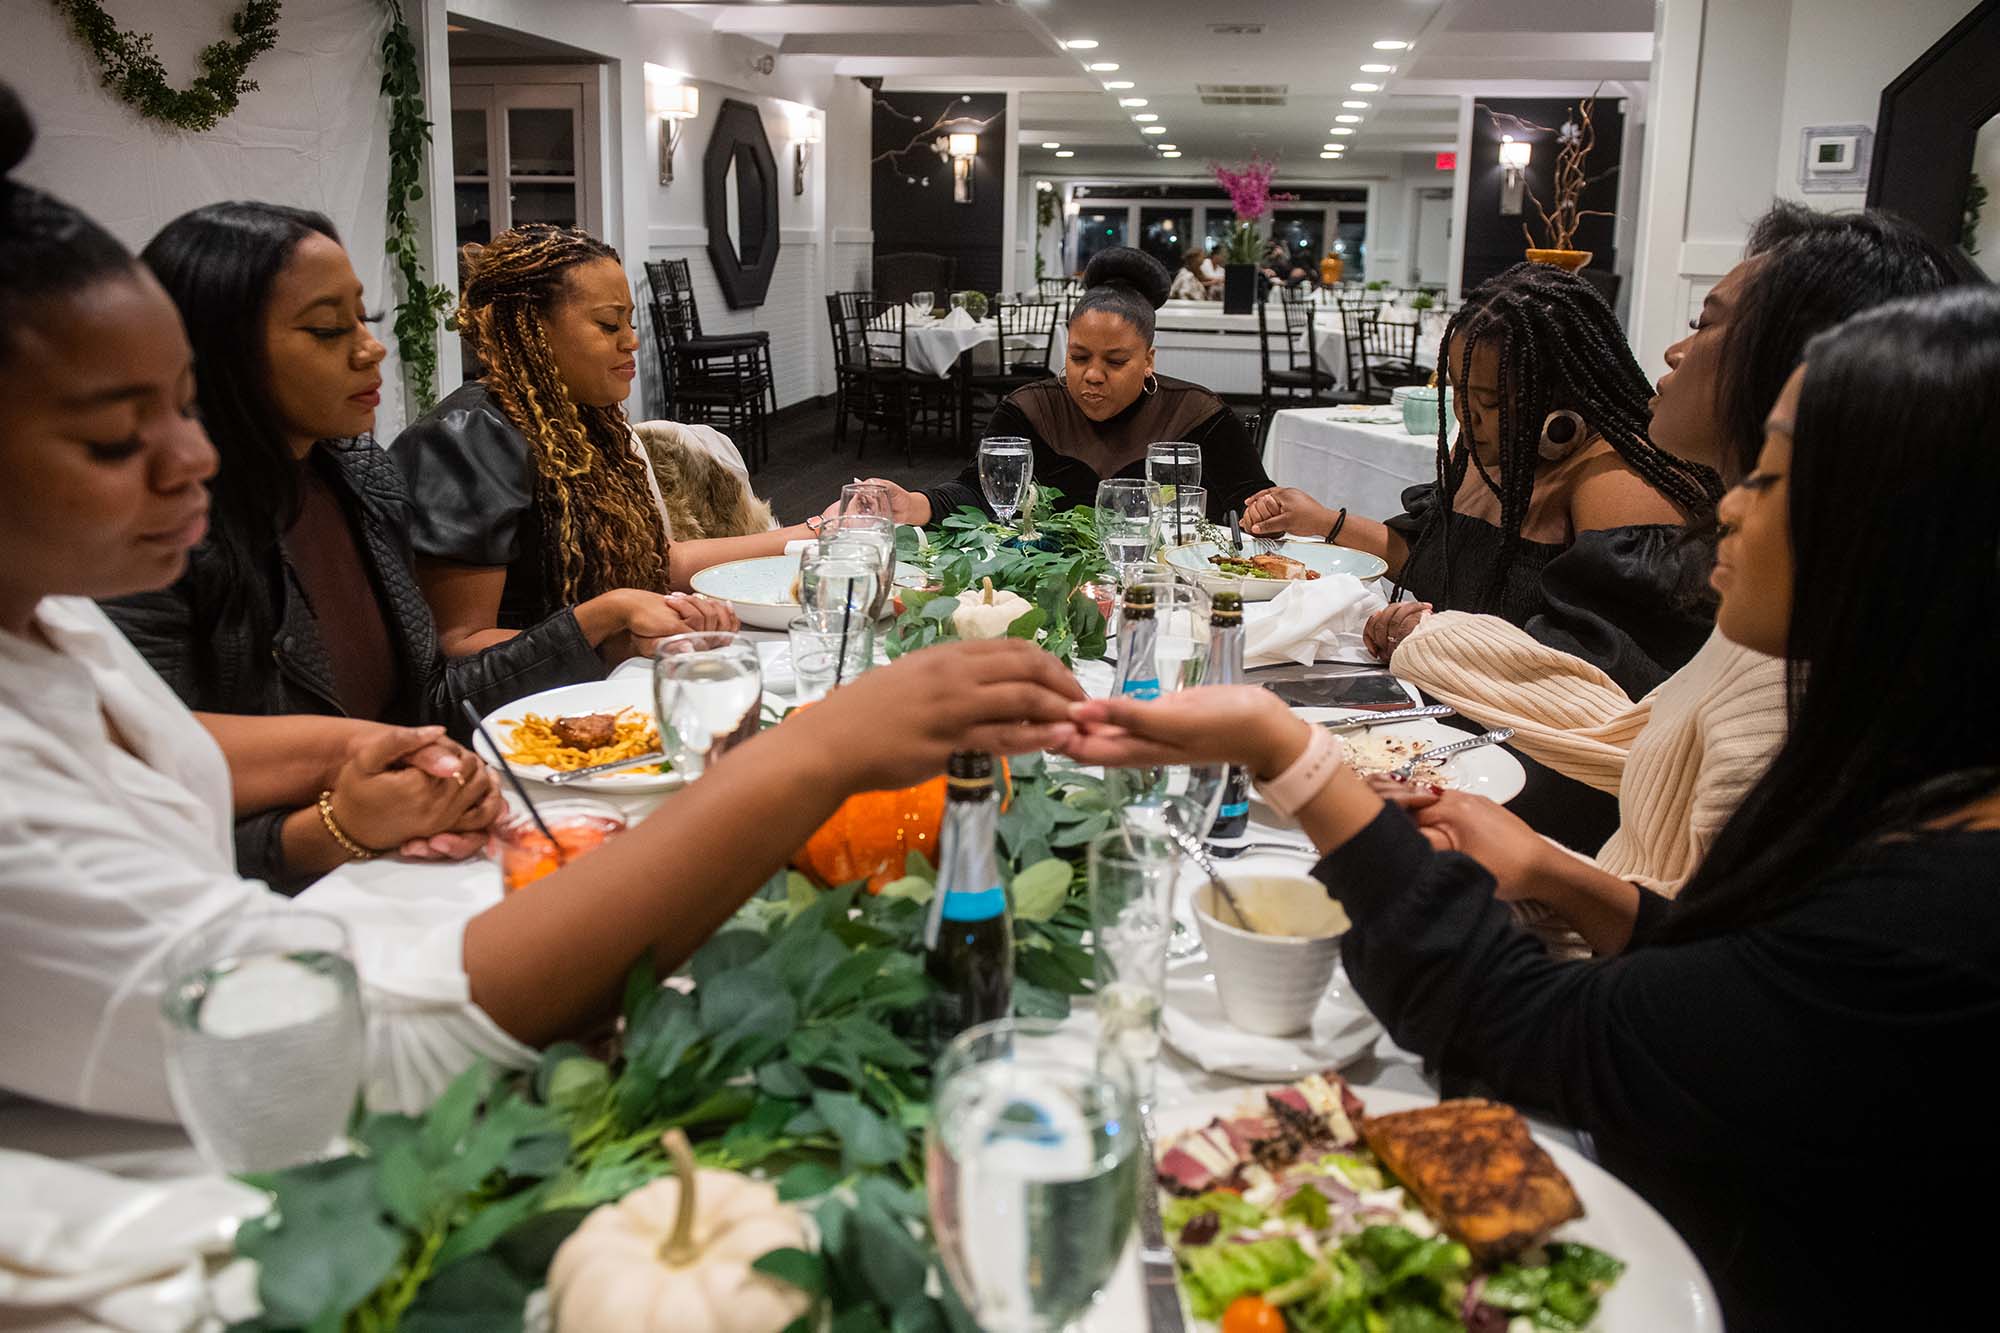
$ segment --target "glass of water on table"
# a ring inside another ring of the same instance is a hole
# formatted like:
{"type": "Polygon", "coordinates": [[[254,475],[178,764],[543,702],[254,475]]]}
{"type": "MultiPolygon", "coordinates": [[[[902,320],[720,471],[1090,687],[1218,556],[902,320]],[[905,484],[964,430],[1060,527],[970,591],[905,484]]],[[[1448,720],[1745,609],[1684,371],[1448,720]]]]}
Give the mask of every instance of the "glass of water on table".
{"type": "Polygon", "coordinates": [[[1129,1070],[1115,1052],[1093,1051],[1087,1038],[1043,1020],[1008,1018],[970,1028],[952,1041],[936,1063],[932,1112],[927,1137],[927,1190],[932,1227],[946,1272],[973,1321],[987,1333],[1058,1333],[1084,1314],[1108,1283],[1129,1238],[1136,1214],[1140,1173],[1139,1120],[1129,1070]]]}
{"type": "Polygon", "coordinates": [[[1174,890],[1180,868],[1180,852],[1166,836],[1126,824],[1097,836],[1088,847],[1087,873],[1096,989],[1094,1000],[1101,1046],[1118,1054],[1130,1068],[1142,1113],[1153,1109],[1174,890]]]}
{"type": "Polygon", "coordinates": [[[1010,524],[1026,505],[1033,478],[1033,460],[1031,442],[1023,437],[987,437],[980,441],[978,451],[978,470],[984,496],[1001,524],[1010,524]]]}
{"type": "Polygon", "coordinates": [[[1096,498],[1096,518],[1100,543],[1121,587],[1136,569],[1151,559],[1157,536],[1156,505],[1160,498],[1158,487],[1142,478],[1113,478],[1099,482],[1096,498]]]}
{"type": "Polygon", "coordinates": [[[692,781],[726,750],[756,734],[759,729],[762,697],[761,665],[754,642],[735,633],[699,632],[663,638],[654,651],[653,674],[658,729],[664,751],[676,770],[692,781]]]}
{"type": "MultiPolygon", "coordinates": [[[[825,521],[818,532],[818,553],[820,557],[837,560],[853,554],[852,545],[858,543],[872,562],[876,594],[870,604],[872,616],[878,618],[888,612],[893,594],[896,565],[896,523],[888,517],[874,514],[841,514],[825,521]]],[[[802,579],[801,605],[808,601],[802,579]]]]}
{"type": "Polygon", "coordinates": [[[365,1055],[364,1017],[348,931],[338,918],[294,907],[239,914],[192,931],[168,952],[162,1012],[170,1093],[182,1122],[208,1165],[226,1174],[271,1171],[328,1156],[340,1148],[363,1084],[365,1055]]]}

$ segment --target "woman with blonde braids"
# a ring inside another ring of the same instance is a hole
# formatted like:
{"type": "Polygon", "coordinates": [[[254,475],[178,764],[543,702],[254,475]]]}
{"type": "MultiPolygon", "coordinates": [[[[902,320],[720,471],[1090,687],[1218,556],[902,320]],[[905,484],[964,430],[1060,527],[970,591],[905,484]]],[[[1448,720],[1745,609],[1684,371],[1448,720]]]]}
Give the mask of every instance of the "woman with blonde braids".
{"type": "Polygon", "coordinates": [[[782,552],[786,539],[809,534],[803,529],[675,544],[651,467],[622,410],[636,373],[637,336],[627,278],[615,249],[579,230],[532,223],[503,233],[485,247],[468,247],[458,325],[485,370],[404,431],[393,448],[416,504],[412,533],[420,580],[448,654],[476,653],[569,604],[592,642],[610,641],[608,653],[643,651],[645,640],[689,630],[735,627],[734,615],[724,604],[684,594],[692,573],[717,561],[782,552]]]}

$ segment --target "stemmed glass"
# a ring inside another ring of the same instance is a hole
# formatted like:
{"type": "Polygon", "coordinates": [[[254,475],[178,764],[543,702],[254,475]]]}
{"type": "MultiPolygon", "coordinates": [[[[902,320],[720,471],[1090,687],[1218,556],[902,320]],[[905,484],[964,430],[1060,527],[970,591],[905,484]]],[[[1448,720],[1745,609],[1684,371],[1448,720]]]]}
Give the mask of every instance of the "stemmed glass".
{"type": "Polygon", "coordinates": [[[946,1272],[974,1323],[988,1333],[1056,1333],[1085,1312],[1108,1283],[1129,1238],[1136,1214],[1141,1171],[1138,1110],[1129,1069],[1113,1050],[1092,1051],[1088,1041],[1044,1020],[1008,1018],[970,1028],[951,1042],[937,1062],[927,1147],[927,1190],[932,1227],[946,1272]]]}
{"type": "Polygon", "coordinates": [[[1158,831],[1149,832],[1128,823],[1097,836],[1089,845],[1087,865],[1096,989],[1094,1001],[1101,1047],[1116,1051],[1131,1068],[1142,1114],[1153,1110],[1174,887],[1180,870],[1180,852],[1171,840],[1158,831]]]}
{"type": "Polygon", "coordinates": [[[692,781],[728,749],[758,733],[762,692],[761,666],[754,642],[740,635],[721,632],[699,632],[666,637],[656,647],[653,668],[657,721],[663,749],[677,771],[692,781]]]}
{"type": "Polygon", "coordinates": [[[884,483],[858,480],[842,486],[839,504],[836,512],[838,516],[863,515],[876,516],[893,521],[893,491],[884,483]]]}
{"type": "Polygon", "coordinates": [[[1033,457],[1030,441],[1023,437],[990,437],[981,439],[978,449],[978,469],[983,492],[996,517],[1004,524],[1010,524],[1026,504],[1033,477],[1033,457]]]}
{"type": "Polygon", "coordinates": [[[1097,529],[1106,558],[1122,586],[1133,570],[1150,559],[1156,540],[1156,506],[1160,498],[1158,486],[1142,479],[1112,478],[1100,482],[1096,495],[1097,529]]]}
{"type": "MultiPolygon", "coordinates": [[[[889,517],[873,514],[852,513],[839,515],[823,523],[819,535],[819,551],[837,556],[858,544],[872,561],[876,583],[874,597],[869,604],[871,617],[879,617],[886,612],[893,592],[896,566],[896,524],[889,517]]],[[[802,602],[806,596],[802,587],[802,602]]]]}
{"type": "Polygon", "coordinates": [[[362,1086],[365,1066],[365,1025],[348,932],[340,920],[320,913],[291,908],[245,913],[204,927],[183,938],[166,956],[162,1013],[170,1094],[182,1122],[209,1165],[224,1173],[271,1171],[326,1156],[340,1145],[362,1086]]]}
{"type": "Polygon", "coordinates": [[[912,309],[920,312],[925,317],[929,317],[935,309],[934,292],[927,290],[913,292],[910,302],[912,309]]]}

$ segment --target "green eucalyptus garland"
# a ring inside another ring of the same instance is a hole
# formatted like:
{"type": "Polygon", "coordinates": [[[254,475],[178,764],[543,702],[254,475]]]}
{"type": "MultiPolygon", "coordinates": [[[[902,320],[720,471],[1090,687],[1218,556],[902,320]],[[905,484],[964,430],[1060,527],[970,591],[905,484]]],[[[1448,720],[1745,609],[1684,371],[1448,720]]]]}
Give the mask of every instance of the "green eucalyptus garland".
{"type": "Polygon", "coordinates": [[[97,59],[103,86],[144,116],[194,133],[209,130],[235,109],[242,93],[257,89],[257,83],[245,77],[251,63],[276,43],[281,0],[248,0],[229,24],[235,39],[213,43],[199,52],[200,75],[186,91],[170,86],[164,68],[154,52],[152,35],[124,31],[96,0],[50,0],[97,59]]]}
{"type": "Polygon", "coordinates": [[[391,255],[403,292],[393,324],[413,416],[427,410],[435,402],[438,365],[437,328],[451,301],[450,288],[428,283],[420,241],[421,228],[411,206],[425,196],[422,181],[425,154],[431,138],[431,122],[426,117],[418,55],[397,0],[383,0],[391,21],[381,43],[383,68],[380,91],[389,102],[390,114],[386,252],[391,255]]]}

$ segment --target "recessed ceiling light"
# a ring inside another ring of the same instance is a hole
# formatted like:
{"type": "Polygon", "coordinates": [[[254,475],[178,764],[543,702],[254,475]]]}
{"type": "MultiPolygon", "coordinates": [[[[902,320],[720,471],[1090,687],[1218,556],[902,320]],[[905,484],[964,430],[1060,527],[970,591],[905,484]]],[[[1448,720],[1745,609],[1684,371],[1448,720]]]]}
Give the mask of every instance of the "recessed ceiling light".
{"type": "Polygon", "coordinates": [[[1142,123],[1154,122],[1159,119],[1158,114],[1147,112],[1133,114],[1132,118],[1135,122],[1142,123]]]}
{"type": "Polygon", "coordinates": [[[1330,151],[1322,151],[1319,155],[1320,159],[1325,160],[1337,160],[1342,156],[1338,153],[1330,151]]]}
{"type": "Polygon", "coordinates": [[[1139,97],[1119,98],[1119,106],[1130,108],[1144,107],[1148,105],[1148,99],[1139,97]]]}
{"type": "Polygon", "coordinates": [[[1177,159],[1183,155],[1177,150],[1163,150],[1160,155],[1164,158],[1177,159]]]}
{"type": "Polygon", "coordinates": [[[1040,147],[1045,150],[1055,150],[1061,147],[1060,142],[1054,141],[1040,143],[1040,147]]]}
{"type": "Polygon", "coordinates": [[[1135,85],[1132,81],[1107,81],[1102,84],[1104,89],[1112,91],[1132,89],[1135,85]]]}
{"type": "Polygon", "coordinates": [[[1363,117],[1353,114],[1341,114],[1334,118],[1337,123],[1346,124],[1357,124],[1363,122],[1363,117]]]}
{"type": "Polygon", "coordinates": [[[1092,72],[1113,72],[1120,69],[1120,65],[1114,62],[1094,62],[1085,67],[1092,72]]]}
{"type": "Polygon", "coordinates": [[[1381,85],[1369,82],[1357,82],[1350,84],[1350,90],[1359,93],[1372,93],[1381,91],[1381,85]]]}
{"type": "Polygon", "coordinates": [[[1371,105],[1367,100],[1361,100],[1351,99],[1349,100],[1344,100],[1341,104],[1343,108],[1352,109],[1366,109],[1371,105]]]}
{"type": "Polygon", "coordinates": [[[1167,127],[1160,125],[1146,125],[1141,127],[1141,132],[1145,134],[1163,134],[1167,132],[1167,127]]]}
{"type": "Polygon", "coordinates": [[[1086,50],[1095,49],[1100,45],[1096,39],[1080,38],[1078,39],[1071,39],[1063,43],[1066,49],[1077,50],[1086,50]]]}
{"type": "Polygon", "coordinates": [[[1331,129],[1330,133],[1339,136],[1353,135],[1356,132],[1350,127],[1342,126],[1338,126],[1331,129]]]}
{"type": "Polygon", "coordinates": [[[1177,144],[1161,142],[1154,146],[1164,152],[1170,152],[1177,151],[1178,147],[1177,144]]]}
{"type": "Polygon", "coordinates": [[[1398,51],[1407,49],[1411,44],[1407,41],[1392,39],[1382,39],[1373,42],[1373,49],[1387,51],[1398,51]]]}
{"type": "Polygon", "coordinates": [[[1054,153],[1057,158],[1073,158],[1075,154],[1073,150],[1068,150],[1064,149],[1054,153]]]}
{"type": "Polygon", "coordinates": [[[1359,66],[1360,72],[1370,74],[1386,74],[1394,72],[1396,67],[1394,65],[1379,63],[1366,63],[1359,66]]]}
{"type": "Polygon", "coordinates": [[[1333,142],[1329,142],[1322,145],[1322,152],[1331,152],[1338,151],[1342,145],[1333,142]]]}

